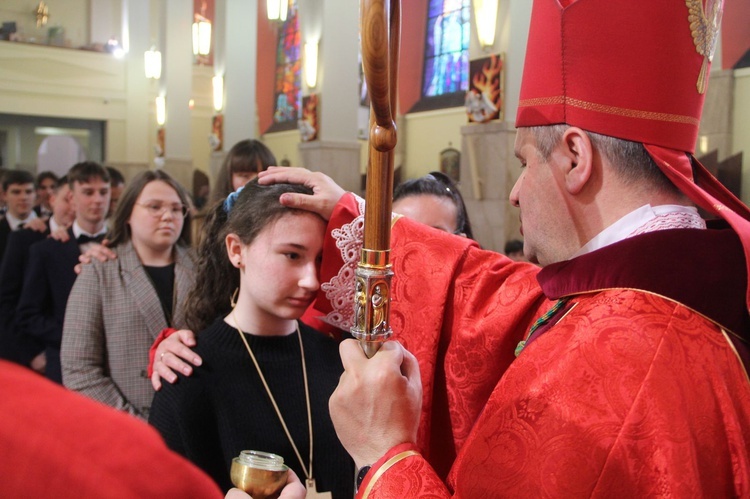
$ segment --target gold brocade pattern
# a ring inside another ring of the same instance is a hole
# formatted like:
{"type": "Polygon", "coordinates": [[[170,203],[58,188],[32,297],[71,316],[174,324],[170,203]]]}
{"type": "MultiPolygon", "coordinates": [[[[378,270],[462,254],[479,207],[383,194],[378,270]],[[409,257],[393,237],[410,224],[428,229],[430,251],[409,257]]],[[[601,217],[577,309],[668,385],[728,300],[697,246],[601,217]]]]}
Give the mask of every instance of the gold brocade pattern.
{"type": "Polygon", "coordinates": [[[613,106],[605,105],[564,96],[555,96],[520,100],[519,107],[530,107],[548,105],[560,105],[562,104],[587,110],[618,116],[632,118],[685,124],[689,125],[698,126],[701,121],[695,117],[675,114],[654,112],[624,108],[613,106]]]}

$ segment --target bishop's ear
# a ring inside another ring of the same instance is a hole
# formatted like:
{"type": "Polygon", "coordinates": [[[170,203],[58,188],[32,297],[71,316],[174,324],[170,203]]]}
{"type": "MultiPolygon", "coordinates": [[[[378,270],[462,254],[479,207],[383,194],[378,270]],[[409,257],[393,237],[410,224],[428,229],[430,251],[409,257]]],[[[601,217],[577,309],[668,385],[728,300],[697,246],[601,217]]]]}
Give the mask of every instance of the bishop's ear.
{"type": "Polygon", "coordinates": [[[591,177],[593,169],[593,147],[589,135],[583,130],[576,127],[569,127],[564,133],[562,142],[565,144],[565,154],[569,161],[569,167],[566,172],[565,183],[567,191],[572,194],[578,194],[584,187],[591,177]]]}

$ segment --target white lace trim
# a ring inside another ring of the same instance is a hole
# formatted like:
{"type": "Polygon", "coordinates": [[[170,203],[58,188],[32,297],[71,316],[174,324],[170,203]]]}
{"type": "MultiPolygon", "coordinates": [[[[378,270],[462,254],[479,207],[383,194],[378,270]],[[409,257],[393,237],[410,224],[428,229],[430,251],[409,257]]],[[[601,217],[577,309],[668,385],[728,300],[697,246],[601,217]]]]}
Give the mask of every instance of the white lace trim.
{"type": "Polygon", "coordinates": [[[657,230],[683,228],[705,229],[705,223],[701,220],[697,209],[691,206],[673,205],[661,205],[653,206],[647,204],[627,214],[596,235],[575,253],[570,258],[574,258],[636,235],[657,230]]]}
{"type": "MultiPolygon", "coordinates": [[[[322,321],[346,331],[350,331],[354,321],[354,303],[356,270],[359,262],[364,236],[364,224],[365,200],[359,196],[352,193],[357,202],[359,214],[349,223],[331,231],[331,235],[340,251],[343,264],[337,275],[321,285],[321,289],[325,294],[326,299],[331,303],[333,311],[320,318],[322,321]]],[[[391,213],[392,225],[396,219],[401,218],[399,214],[391,213]]]]}
{"type": "Polygon", "coordinates": [[[706,223],[698,213],[686,212],[672,212],[656,216],[640,227],[629,234],[630,237],[650,232],[669,229],[706,229],[706,223]]]}
{"type": "Polygon", "coordinates": [[[344,225],[340,228],[332,230],[331,235],[340,251],[343,264],[337,275],[328,282],[321,284],[321,288],[334,310],[321,319],[327,323],[349,332],[353,324],[355,284],[355,274],[363,243],[365,200],[355,194],[360,214],[349,223],[344,225]]]}

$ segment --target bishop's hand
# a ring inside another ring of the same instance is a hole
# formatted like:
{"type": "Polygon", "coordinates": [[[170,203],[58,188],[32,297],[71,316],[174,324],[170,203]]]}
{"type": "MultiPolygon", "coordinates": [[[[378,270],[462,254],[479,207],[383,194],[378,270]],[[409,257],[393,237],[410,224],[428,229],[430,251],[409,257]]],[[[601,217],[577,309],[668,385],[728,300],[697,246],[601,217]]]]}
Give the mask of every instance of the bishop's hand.
{"type": "Polygon", "coordinates": [[[336,389],[329,400],[330,413],[339,439],[359,467],[373,464],[390,449],[398,444],[416,441],[421,409],[422,386],[418,363],[415,357],[396,341],[387,341],[372,358],[368,359],[356,340],[345,340],[339,347],[345,370],[336,389]]]}
{"type": "Polygon", "coordinates": [[[289,167],[271,167],[259,173],[258,180],[261,185],[267,185],[277,183],[288,183],[305,185],[313,190],[313,195],[293,193],[284,193],[280,199],[281,204],[288,207],[306,210],[316,213],[326,220],[329,220],[334,208],[346,191],[337,184],[328,176],[320,172],[313,172],[303,168],[289,167]]]}

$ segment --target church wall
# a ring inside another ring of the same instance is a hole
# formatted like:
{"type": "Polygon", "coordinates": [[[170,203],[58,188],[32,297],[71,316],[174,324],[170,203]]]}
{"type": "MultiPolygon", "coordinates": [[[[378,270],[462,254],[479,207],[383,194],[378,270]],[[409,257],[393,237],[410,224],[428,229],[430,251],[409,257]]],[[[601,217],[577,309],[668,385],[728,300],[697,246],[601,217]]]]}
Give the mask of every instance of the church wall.
{"type": "Polygon", "coordinates": [[[427,112],[407,114],[405,118],[405,129],[399,132],[399,140],[404,140],[403,154],[402,179],[415,178],[436,170],[440,170],[439,152],[449,147],[461,149],[461,127],[466,124],[466,113],[462,107],[427,112]]]}
{"type": "MultiPolygon", "coordinates": [[[[153,101],[161,82],[151,82],[145,95],[129,95],[127,91],[128,60],[117,60],[108,54],[33,45],[0,42],[0,113],[37,116],[61,117],[106,121],[104,160],[112,164],[133,165],[143,169],[153,165],[156,130],[153,101]],[[133,158],[126,141],[128,99],[141,98],[148,101],[148,158],[133,158]]],[[[462,127],[467,125],[463,107],[435,111],[399,115],[399,139],[395,164],[402,167],[401,178],[413,178],[439,168],[439,152],[450,146],[462,150],[462,127]]],[[[207,138],[210,132],[212,115],[210,78],[213,68],[196,66],[193,71],[193,91],[194,107],[191,113],[190,154],[196,167],[209,173],[213,156],[207,138]]],[[[275,28],[259,15],[258,46],[270,48],[259,52],[257,72],[258,130],[261,135],[269,124],[273,106],[273,65],[275,58],[275,28]]],[[[402,30],[399,112],[404,113],[418,98],[421,76],[424,33],[423,28],[402,30]]],[[[719,130],[728,148],[722,148],[722,158],[729,152],[747,151],[750,140],[750,74],[745,69],[734,71],[734,111],[731,115],[731,130],[719,130]]],[[[87,45],[92,12],[90,0],[49,0],[50,25],[63,25],[71,46],[87,45]]],[[[518,49],[523,33],[514,36],[512,23],[502,22],[498,27],[497,51],[507,52],[506,99],[508,106],[504,120],[511,124],[515,115],[514,101],[523,58],[518,49]]],[[[19,31],[40,41],[46,30],[37,28],[27,0],[3,0],[0,4],[0,21],[15,20],[19,23],[19,31]]],[[[299,153],[299,132],[293,131],[264,134],[261,138],[271,149],[280,161],[286,157],[292,165],[302,165],[299,153]]],[[[425,0],[416,0],[403,5],[404,18],[411,19],[425,8],[425,0]]],[[[25,142],[29,135],[6,127],[1,130],[11,140],[25,142]]],[[[750,174],[745,172],[743,198],[746,203],[750,197],[750,174]]],[[[360,140],[362,151],[359,169],[364,173],[366,160],[366,144],[360,140]]],[[[29,155],[8,160],[24,166],[29,162],[29,155]]],[[[510,14],[526,8],[518,2],[511,2],[510,14]]],[[[143,64],[139,57],[129,57],[132,64],[143,64]]],[[[121,0],[103,0],[117,7],[121,0]]],[[[472,58],[482,56],[474,45],[472,58]]],[[[224,143],[224,152],[233,145],[224,143]]]]}
{"type": "MultiPolygon", "coordinates": [[[[92,159],[124,157],[124,140],[122,135],[127,105],[125,82],[125,62],[107,54],[0,41],[0,114],[47,118],[61,118],[107,122],[104,141],[108,151],[102,152],[98,144],[90,144],[89,152],[92,159]]],[[[11,136],[17,140],[12,146],[22,152],[9,155],[8,166],[34,168],[36,153],[40,140],[22,119],[14,120],[10,117],[5,125],[11,136]]],[[[66,126],[57,120],[49,119],[49,126],[66,126]]]]}
{"type": "Polygon", "coordinates": [[[732,142],[732,155],[743,151],[743,160],[742,189],[741,196],[744,203],[750,205],[750,68],[744,68],[734,71],[734,108],[732,128],[733,141],[732,142]]]}
{"type": "Polygon", "coordinates": [[[47,25],[43,27],[36,27],[36,17],[34,13],[38,2],[26,0],[1,0],[0,5],[0,22],[16,22],[17,28],[17,34],[21,40],[33,43],[46,43],[48,36],[49,28],[61,26],[64,30],[64,40],[65,46],[76,48],[89,44],[90,35],[89,30],[90,0],[44,0],[48,7],[49,16],[47,25]]]}
{"type": "Polygon", "coordinates": [[[289,131],[279,132],[263,135],[262,141],[274,154],[279,163],[285,158],[289,160],[291,166],[305,166],[311,169],[316,169],[314,165],[303,165],[299,153],[298,146],[300,142],[299,132],[295,129],[289,131]]]}

